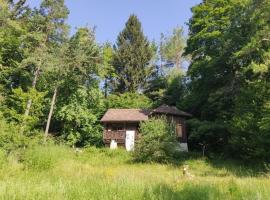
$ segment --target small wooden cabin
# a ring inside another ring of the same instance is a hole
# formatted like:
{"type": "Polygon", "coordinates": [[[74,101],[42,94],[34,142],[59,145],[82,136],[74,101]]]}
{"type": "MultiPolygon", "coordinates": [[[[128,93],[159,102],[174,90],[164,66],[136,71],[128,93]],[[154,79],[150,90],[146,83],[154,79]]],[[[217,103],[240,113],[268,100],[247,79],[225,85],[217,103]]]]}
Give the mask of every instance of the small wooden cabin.
{"type": "Polygon", "coordinates": [[[112,144],[116,144],[124,147],[129,151],[133,149],[135,144],[135,140],[139,138],[139,125],[141,121],[145,121],[152,117],[165,116],[169,122],[175,123],[176,129],[176,136],[181,146],[185,150],[187,150],[187,137],[186,126],[185,122],[186,118],[191,117],[191,115],[187,113],[177,109],[176,107],[172,107],[165,105],[163,105],[153,110],[135,109],[109,109],[102,118],[101,121],[104,125],[103,140],[106,146],[112,146],[112,144]]]}

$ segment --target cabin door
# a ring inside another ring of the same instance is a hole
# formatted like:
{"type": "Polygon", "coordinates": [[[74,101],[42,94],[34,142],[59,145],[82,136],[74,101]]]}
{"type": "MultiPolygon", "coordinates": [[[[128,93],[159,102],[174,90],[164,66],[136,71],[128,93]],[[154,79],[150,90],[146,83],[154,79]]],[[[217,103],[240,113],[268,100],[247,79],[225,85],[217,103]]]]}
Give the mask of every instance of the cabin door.
{"type": "Polygon", "coordinates": [[[126,138],[125,142],[126,150],[129,151],[133,150],[134,149],[135,139],[135,130],[127,130],[126,133],[126,138]]]}

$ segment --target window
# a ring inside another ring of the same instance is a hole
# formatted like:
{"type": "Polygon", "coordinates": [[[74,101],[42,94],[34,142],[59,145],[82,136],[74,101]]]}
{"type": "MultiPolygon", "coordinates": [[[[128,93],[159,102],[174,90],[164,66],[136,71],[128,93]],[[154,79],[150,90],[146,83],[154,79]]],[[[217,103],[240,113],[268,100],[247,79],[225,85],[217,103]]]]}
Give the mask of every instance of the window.
{"type": "Polygon", "coordinates": [[[183,135],[183,131],[182,124],[178,124],[180,123],[176,124],[176,132],[178,137],[182,137],[183,135]]]}
{"type": "Polygon", "coordinates": [[[124,130],[124,125],[122,124],[112,124],[112,131],[119,131],[124,130]]]}

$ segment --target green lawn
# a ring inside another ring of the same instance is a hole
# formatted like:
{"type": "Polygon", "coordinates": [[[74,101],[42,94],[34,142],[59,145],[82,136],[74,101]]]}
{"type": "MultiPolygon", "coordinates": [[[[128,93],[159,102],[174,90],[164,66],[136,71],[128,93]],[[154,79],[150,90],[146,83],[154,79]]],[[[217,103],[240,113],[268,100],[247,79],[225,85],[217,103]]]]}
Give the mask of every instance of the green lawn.
{"type": "Polygon", "coordinates": [[[133,200],[141,199],[152,200],[163,199],[173,199],[177,200],[186,199],[192,199],[196,200],[205,199],[246,199],[254,200],[257,199],[270,199],[270,181],[267,173],[260,173],[243,165],[238,165],[228,162],[211,162],[201,158],[186,159],[178,164],[171,165],[151,164],[135,164],[131,162],[130,154],[120,150],[114,151],[107,149],[96,149],[92,148],[77,154],[71,149],[64,147],[41,147],[18,154],[12,154],[6,160],[2,154],[0,174],[0,199],[36,199],[114,199],[133,200]],[[194,177],[190,178],[183,176],[182,171],[183,164],[188,164],[194,177]]]}

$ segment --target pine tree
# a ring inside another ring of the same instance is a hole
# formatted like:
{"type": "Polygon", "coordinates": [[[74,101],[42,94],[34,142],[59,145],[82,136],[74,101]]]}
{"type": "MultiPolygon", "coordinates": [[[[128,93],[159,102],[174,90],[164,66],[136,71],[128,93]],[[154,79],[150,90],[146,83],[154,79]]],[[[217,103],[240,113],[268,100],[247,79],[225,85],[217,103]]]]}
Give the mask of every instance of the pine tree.
{"type": "Polygon", "coordinates": [[[172,35],[166,36],[162,34],[160,47],[161,61],[164,62],[165,66],[169,66],[172,65],[179,69],[183,70],[183,62],[188,60],[188,58],[183,55],[184,53],[184,49],[186,45],[186,39],[184,36],[184,31],[182,27],[177,27],[173,29],[173,31],[172,35]]]}
{"type": "Polygon", "coordinates": [[[152,70],[149,64],[153,55],[153,49],[147,39],[144,35],[142,30],[141,23],[135,15],[131,15],[128,20],[124,29],[119,35],[117,39],[117,43],[115,47],[115,53],[113,61],[114,70],[117,77],[113,80],[115,85],[114,91],[122,93],[126,91],[131,92],[135,92],[139,90],[144,88],[147,79],[151,73],[152,70]]]}

